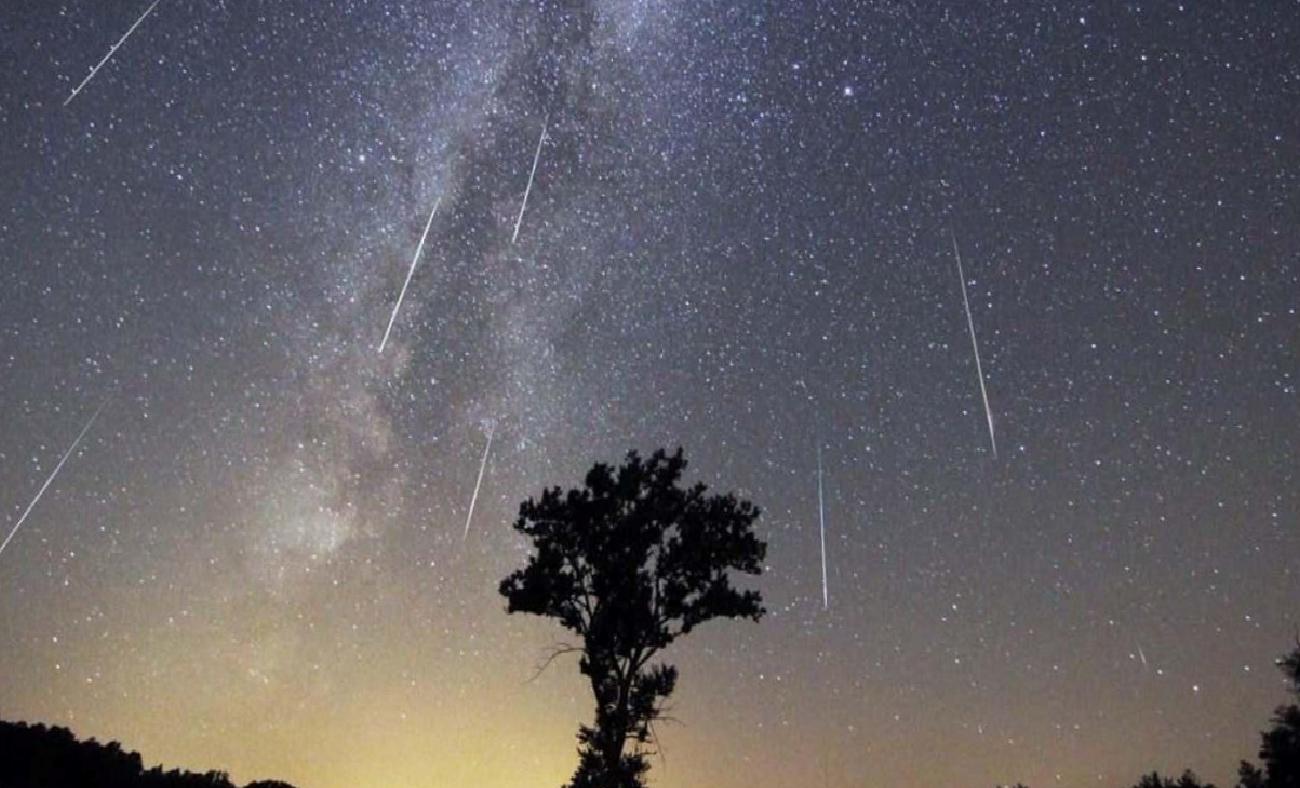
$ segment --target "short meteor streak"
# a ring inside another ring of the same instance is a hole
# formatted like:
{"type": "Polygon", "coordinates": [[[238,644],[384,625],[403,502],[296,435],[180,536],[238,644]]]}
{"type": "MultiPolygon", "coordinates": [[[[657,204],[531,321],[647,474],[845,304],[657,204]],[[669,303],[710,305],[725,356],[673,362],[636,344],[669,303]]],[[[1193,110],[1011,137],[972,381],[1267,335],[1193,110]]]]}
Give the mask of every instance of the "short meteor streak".
{"type": "Polygon", "coordinates": [[[84,437],[91,428],[104,406],[101,403],[69,448],[65,452],[16,523],[0,546],[0,555],[3,552],[56,477],[68,459],[77,448],[84,437]]]}
{"type": "Polygon", "coordinates": [[[536,147],[534,159],[513,232],[511,243],[513,244],[517,239],[531,189],[533,185],[543,143],[546,137],[547,125],[548,120],[544,120],[542,130],[536,147]]]}
{"type": "Polygon", "coordinates": [[[1142,647],[1138,644],[1138,653],[1142,664],[1144,668],[1148,668],[1148,662],[1142,649],[1142,647]]]}
{"type": "Polygon", "coordinates": [[[997,453],[993,419],[983,373],[973,320],[968,298],[962,262],[955,235],[950,231],[954,253],[961,283],[961,288],[965,313],[971,338],[980,390],[986,415],[993,457],[997,458],[997,453]]]}
{"type": "Polygon", "coordinates": [[[819,440],[817,448],[818,496],[818,507],[820,538],[822,583],[824,609],[829,609],[827,562],[825,531],[823,482],[823,470],[821,445],[819,440]]]}
{"type": "Polygon", "coordinates": [[[100,69],[107,63],[127,39],[149,15],[162,0],[155,0],[116,43],[112,45],[105,56],[92,68],[90,72],[72,92],[62,105],[66,107],[95,76],[100,69]]]}
{"type": "Polygon", "coordinates": [[[489,423],[486,436],[486,441],[475,487],[471,499],[464,531],[463,540],[467,539],[477,499],[479,495],[492,441],[495,428],[495,423],[489,423]]]}
{"type": "Polygon", "coordinates": [[[408,274],[401,289],[377,352],[382,354],[388,340],[400,307],[412,278],[419,260],[434,218],[440,205],[441,199],[441,194],[436,200],[416,249],[408,274]]]}

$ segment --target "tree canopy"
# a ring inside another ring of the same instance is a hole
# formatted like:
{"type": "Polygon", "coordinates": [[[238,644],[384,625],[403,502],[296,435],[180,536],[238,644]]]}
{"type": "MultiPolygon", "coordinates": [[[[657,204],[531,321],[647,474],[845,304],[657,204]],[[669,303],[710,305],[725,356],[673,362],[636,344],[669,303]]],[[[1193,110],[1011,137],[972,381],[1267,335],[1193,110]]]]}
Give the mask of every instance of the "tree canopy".
{"type": "Polygon", "coordinates": [[[654,737],[654,722],[662,717],[662,702],[676,687],[677,668],[666,664],[649,664],[660,651],[704,622],[721,617],[759,619],[764,612],[758,591],[737,589],[732,583],[732,572],[760,575],[766,546],[752,531],[760,509],[732,494],[709,494],[705,484],[680,485],[686,462],[680,449],[671,455],[660,449],[647,459],[632,451],[618,469],[598,462],[587,474],[583,486],[565,491],[556,486],[522,503],[514,528],[531,540],[534,549],[525,566],[505,578],[500,585],[509,613],[520,612],[555,618],[582,641],[569,649],[581,653],[579,668],[590,682],[596,702],[595,724],[579,728],[580,762],[571,787],[634,788],[648,767],[645,748],[654,737]]]}

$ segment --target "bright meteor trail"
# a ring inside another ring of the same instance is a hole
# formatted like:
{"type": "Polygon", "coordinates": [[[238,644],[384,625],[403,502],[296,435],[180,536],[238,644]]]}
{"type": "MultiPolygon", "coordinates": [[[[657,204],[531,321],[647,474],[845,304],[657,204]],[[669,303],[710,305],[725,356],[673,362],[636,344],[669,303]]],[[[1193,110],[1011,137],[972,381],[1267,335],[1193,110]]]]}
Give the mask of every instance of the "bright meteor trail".
{"type": "Polygon", "coordinates": [[[961,289],[964,307],[972,344],[977,371],[977,375],[986,416],[993,457],[997,458],[997,453],[993,419],[984,379],[977,340],[971,311],[967,295],[966,283],[960,254],[954,233],[950,229],[954,253],[961,283],[961,289]]]}
{"type": "Polygon", "coordinates": [[[21,515],[8,535],[0,546],[0,555],[5,549],[53,481],[94,423],[104,406],[102,403],[87,422],[71,445],[62,456],[51,473],[39,489],[35,496],[21,515]]]}
{"type": "Polygon", "coordinates": [[[94,77],[103,65],[107,62],[162,0],[155,0],[116,43],[112,45],[105,56],[92,68],[90,72],[72,92],[62,105],[66,107],[94,77]]]}
{"type": "Polygon", "coordinates": [[[513,244],[517,239],[528,199],[534,180],[540,156],[541,149],[546,136],[547,126],[547,120],[544,120],[542,130],[536,147],[534,159],[514,229],[511,242],[513,244]]]}
{"type": "Polygon", "coordinates": [[[440,205],[441,199],[441,194],[436,200],[428,219],[421,238],[417,246],[408,274],[400,291],[385,332],[377,351],[382,354],[388,340],[403,299],[414,273],[419,260],[434,218],[440,205]]]}
{"type": "Polygon", "coordinates": [[[476,503],[480,490],[492,441],[495,428],[495,423],[489,423],[488,426],[485,446],[475,487],[471,499],[464,531],[463,539],[467,539],[476,503]]]}

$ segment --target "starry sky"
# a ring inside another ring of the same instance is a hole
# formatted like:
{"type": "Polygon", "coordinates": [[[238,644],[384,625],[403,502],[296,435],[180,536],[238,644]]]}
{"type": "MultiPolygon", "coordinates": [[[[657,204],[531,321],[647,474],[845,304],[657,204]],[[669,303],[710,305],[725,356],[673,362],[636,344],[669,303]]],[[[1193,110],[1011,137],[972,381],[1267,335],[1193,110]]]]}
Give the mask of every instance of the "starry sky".
{"type": "Polygon", "coordinates": [[[528,682],[559,626],[506,613],[496,585],[528,552],[509,525],[521,499],[635,449],[683,445],[693,478],[752,499],[764,509],[766,619],[710,624],[669,651],[682,672],[655,786],[1130,785],[1143,770],[1190,768],[1224,783],[1284,693],[1271,660],[1290,645],[1300,613],[1300,208],[1300,7],[1294,2],[726,2],[711,0],[275,0],[162,0],[71,102],[64,101],[149,5],[141,0],[7,0],[0,9],[0,528],[8,534],[96,408],[97,419],[0,557],[0,717],[57,723],[143,751],[147,761],[287,780],[303,787],[560,785],[576,765],[574,733],[593,705],[572,660],[528,682]],[[952,243],[959,246],[998,445],[992,452],[952,243]],[[377,350],[434,203],[440,206],[383,353],[377,350]],[[817,448],[823,453],[829,609],[822,607],[817,448]],[[543,128],[537,171],[516,242],[510,240],[543,128]],[[469,534],[465,521],[489,432],[493,437],[469,534]]]}

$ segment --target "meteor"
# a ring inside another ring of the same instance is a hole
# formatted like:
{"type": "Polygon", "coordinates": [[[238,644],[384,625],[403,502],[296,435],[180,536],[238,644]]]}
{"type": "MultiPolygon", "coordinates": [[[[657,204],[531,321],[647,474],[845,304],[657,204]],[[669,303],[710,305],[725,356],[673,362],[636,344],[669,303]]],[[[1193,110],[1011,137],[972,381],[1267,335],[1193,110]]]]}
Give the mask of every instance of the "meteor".
{"type": "Polygon", "coordinates": [[[162,0],[154,0],[144,12],[117,42],[111,46],[106,55],[92,68],[90,72],[72,92],[62,105],[66,107],[94,77],[97,73],[107,62],[162,0]]]}
{"type": "Polygon", "coordinates": [[[441,194],[436,200],[416,249],[411,265],[392,312],[385,332],[378,349],[378,353],[382,354],[388,340],[402,302],[419,260],[434,218],[440,205],[441,199],[441,194]]]}
{"type": "Polygon", "coordinates": [[[513,233],[511,243],[513,244],[517,239],[528,199],[534,180],[538,164],[543,143],[546,137],[547,125],[547,119],[544,119],[542,130],[537,144],[530,174],[523,197],[513,233]]]}
{"type": "Polygon", "coordinates": [[[467,539],[476,503],[481,487],[495,428],[495,422],[490,422],[487,426],[486,441],[475,487],[471,499],[464,531],[463,540],[467,539]]]}
{"type": "Polygon", "coordinates": [[[0,555],[3,552],[56,477],[68,459],[78,446],[98,417],[104,406],[102,403],[84,426],[71,445],[62,456],[46,480],[41,486],[8,535],[0,545],[0,555]]]}
{"type": "Polygon", "coordinates": [[[829,606],[827,563],[825,532],[823,481],[823,470],[821,444],[819,440],[817,447],[817,474],[818,506],[821,558],[822,587],[824,608],[828,610],[829,606]]]}
{"type": "Polygon", "coordinates": [[[967,295],[966,283],[960,253],[954,233],[950,230],[953,248],[960,279],[964,307],[973,349],[979,385],[985,411],[993,457],[997,458],[997,453],[993,419],[983,375],[978,345],[971,311],[967,295]]]}

